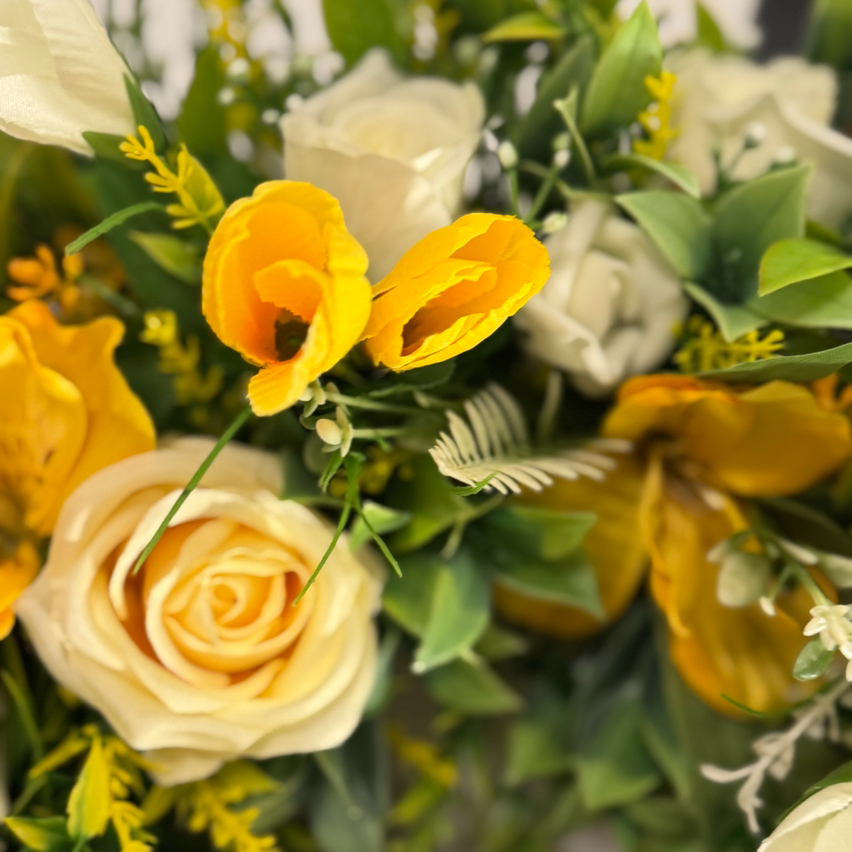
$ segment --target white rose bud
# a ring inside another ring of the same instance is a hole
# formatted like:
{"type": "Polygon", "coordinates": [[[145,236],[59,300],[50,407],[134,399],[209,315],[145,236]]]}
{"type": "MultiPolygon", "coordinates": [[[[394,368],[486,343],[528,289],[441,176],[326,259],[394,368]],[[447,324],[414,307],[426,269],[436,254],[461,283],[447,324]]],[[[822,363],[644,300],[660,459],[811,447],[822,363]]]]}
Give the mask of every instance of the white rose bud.
{"type": "Polygon", "coordinates": [[[650,371],[664,362],[675,344],[674,329],[685,317],[687,305],[679,277],[640,228],[619,216],[616,209],[606,202],[589,200],[572,205],[568,225],[545,241],[551,260],[551,277],[542,290],[527,303],[513,319],[524,335],[523,344],[530,354],[569,373],[578,389],[590,395],[605,395],[627,376],[650,371]]]}
{"type": "Polygon", "coordinates": [[[507,170],[516,168],[518,163],[518,156],[517,151],[512,143],[507,140],[503,140],[499,145],[497,151],[497,156],[503,168],[507,170]]]}
{"type": "Polygon", "coordinates": [[[88,0],[0,0],[0,30],[3,34],[2,43],[3,69],[0,75],[0,129],[13,137],[45,144],[59,145],[81,154],[92,155],[92,150],[81,134],[88,131],[124,136],[136,131],[124,77],[129,71],[98,20],[88,0]]]}
{"type": "Polygon", "coordinates": [[[463,174],[480,140],[486,110],[482,96],[475,83],[459,85],[447,80],[427,77],[406,78],[393,67],[385,51],[378,49],[369,52],[353,70],[323,91],[298,104],[293,103],[281,123],[285,144],[285,174],[288,179],[312,183],[339,199],[348,229],[367,251],[370,262],[368,274],[373,283],[383,278],[409,248],[432,231],[450,224],[461,211],[463,174]]]}

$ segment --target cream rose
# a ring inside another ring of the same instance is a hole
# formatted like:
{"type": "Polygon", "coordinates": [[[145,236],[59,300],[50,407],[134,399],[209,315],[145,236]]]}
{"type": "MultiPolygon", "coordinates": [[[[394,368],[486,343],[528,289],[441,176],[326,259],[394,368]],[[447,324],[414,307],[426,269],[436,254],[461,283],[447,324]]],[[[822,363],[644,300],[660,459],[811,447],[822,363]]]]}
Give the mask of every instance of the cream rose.
{"type": "Polygon", "coordinates": [[[88,0],[1,0],[0,5],[0,31],[2,35],[3,68],[0,74],[0,129],[14,137],[46,144],[60,145],[79,153],[91,154],[92,150],[81,134],[87,131],[124,135],[135,131],[135,123],[123,76],[128,73],[125,63],[114,48],[88,0]]]}
{"type": "Polygon", "coordinates": [[[358,724],[375,677],[377,637],[373,617],[378,605],[381,583],[342,540],[299,605],[291,605],[332,539],[330,525],[303,506],[276,498],[281,486],[278,460],[267,452],[231,445],[222,452],[199,488],[192,493],[137,576],[131,575],[134,563],[182,488],[211,448],[211,441],[190,438],[169,448],[134,456],[97,472],[74,492],[60,512],[45,568],[20,601],[18,611],[40,657],[55,679],[99,710],[127,743],[151,757],[159,783],[170,785],[207,777],[224,762],[243,756],[258,758],[328,749],[341,744],[358,724]]]}
{"type": "Polygon", "coordinates": [[[698,177],[704,193],[715,192],[717,177],[713,151],[719,149],[722,165],[738,180],[746,180],[764,173],[776,160],[796,157],[815,166],[809,189],[808,210],[810,217],[832,227],[840,227],[852,212],[852,140],[829,126],[835,110],[838,88],[834,72],[829,67],[812,65],[797,57],[783,57],[761,66],[745,58],[729,55],[718,56],[699,49],[672,55],[668,65],[678,75],[673,102],[673,123],[679,134],[669,150],[669,158],[690,168],[698,177]],[[751,135],[754,147],[743,152],[746,136],[751,135]]]}
{"type": "Polygon", "coordinates": [[[463,173],[478,144],[485,113],[483,97],[473,82],[460,85],[441,79],[425,77],[406,79],[393,67],[385,51],[373,50],[349,73],[335,84],[310,98],[282,118],[286,178],[315,184],[339,199],[348,228],[366,250],[370,261],[368,275],[373,282],[382,279],[408,249],[430,232],[450,224],[461,210],[463,173]]]}
{"type": "Polygon", "coordinates": [[[604,395],[629,375],[646,372],[662,364],[674,345],[674,328],[686,315],[687,303],[678,276],[640,228],[620,217],[612,206],[605,202],[589,200],[574,205],[567,226],[544,241],[551,261],[551,275],[544,288],[525,305],[513,320],[525,335],[523,343],[529,354],[570,373],[579,389],[591,395],[604,395]]]}
{"type": "Polygon", "coordinates": [[[840,783],[828,787],[814,794],[793,810],[778,826],[769,838],[763,841],[758,852],[847,852],[852,831],[852,783],[840,783]]]}

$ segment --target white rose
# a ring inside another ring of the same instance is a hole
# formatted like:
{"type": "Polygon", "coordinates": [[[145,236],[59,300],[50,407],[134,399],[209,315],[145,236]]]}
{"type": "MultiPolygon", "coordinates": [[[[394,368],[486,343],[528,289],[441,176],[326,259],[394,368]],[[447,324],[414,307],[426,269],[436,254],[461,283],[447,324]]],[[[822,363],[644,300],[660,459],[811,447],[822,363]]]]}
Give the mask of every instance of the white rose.
{"type": "Polygon", "coordinates": [[[0,76],[0,130],[20,139],[62,146],[84,155],[93,151],[81,134],[90,131],[124,136],[135,131],[134,118],[125,85],[126,66],[112,45],[88,0],[0,0],[0,32],[2,36],[3,67],[0,76]]]}
{"type": "Polygon", "coordinates": [[[463,174],[479,142],[485,110],[482,94],[473,83],[459,85],[446,80],[424,77],[405,79],[392,65],[384,50],[373,50],[347,75],[327,89],[311,97],[281,120],[285,146],[285,174],[288,179],[309,182],[329,192],[340,201],[347,227],[366,250],[370,261],[369,276],[374,283],[384,277],[409,248],[433,230],[449,225],[461,210],[463,174]]]}
{"type": "MultiPolygon", "coordinates": [[[[760,6],[760,0],[703,0],[702,4],[719,28],[727,43],[734,47],[745,49],[754,47],[761,41],[762,33],[756,21],[760,6]]],[[[659,21],[659,36],[664,48],[693,41],[698,36],[697,0],[648,0],[648,5],[652,13],[659,21]]],[[[619,14],[624,18],[629,17],[642,0],[620,0],[617,7],[619,14]]]]}
{"type": "Polygon", "coordinates": [[[852,783],[847,782],[829,786],[810,797],[791,812],[759,847],[759,852],[846,852],[850,847],[850,835],[852,831],[852,783]]]}
{"type": "Polygon", "coordinates": [[[678,76],[673,99],[673,124],[679,133],[669,150],[669,158],[690,168],[698,177],[704,193],[715,192],[717,176],[713,150],[719,149],[722,164],[736,180],[748,180],[765,172],[775,160],[794,157],[814,165],[814,173],[809,188],[808,213],[814,219],[832,227],[839,227],[852,212],[852,140],[829,126],[835,110],[838,88],[834,72],[826,66],[812,65],[796,57],[782,57],[760,67],[746,58],[728,55],[717,56],[703,49],[672,55],[668,65],[678,76]],[[756,145],[743,153],[744,142],[750,133],[756,145]]]}
{"type": "Polygon", "coordinates": [[[327,523],[302,505],[277,499],[280,488],[279,461],[267,452],[231,445],[223,451],[199,487],[190,496],[137,576],[132,576],[133,564],[183,487],[212,446],[206,439],[190,439],[163,449],[130,457],[95,474],[73,493],[60,512],[45,568],[18,603],[18,612],[40,657],[55,679],[100,711],[128,745],[148,753],[160,783],[170,785],[209,776],[223,763],[241,756],[258,758],[328,749],[343,743],[359,722],[375,677],[377,636],[374,621],[381,583],[342,540],[299,605],[291,606],[333,537],[327,523]]]}
{"type": "Polygon", "coordinates": [[[530,354],[571,374],[578,388],[591,395],[603,395],[629,375],[650,371],[661,364],[674,346],[674,328],[686,315],[687,305],[679,277],[640,228],[620,217],[609,203],[589,200],[574,205],[566,227],[545,240],[551,263],[551,275],[544,288],[523,307],[513,321],[526,336],[523,343],[530,354]]]}

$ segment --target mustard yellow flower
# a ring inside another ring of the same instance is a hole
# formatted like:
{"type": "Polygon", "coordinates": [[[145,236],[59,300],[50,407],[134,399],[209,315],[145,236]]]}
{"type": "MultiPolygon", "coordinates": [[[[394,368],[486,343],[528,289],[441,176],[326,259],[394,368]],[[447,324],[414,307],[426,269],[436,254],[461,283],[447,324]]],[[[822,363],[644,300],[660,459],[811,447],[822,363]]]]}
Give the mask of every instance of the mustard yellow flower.
{"type": "Polygon", "coordinates": [[[0,641],[11,632],[15,620],[12,606],[17,598],[35,577],[40,566],[40,558],[38,552],[30,541],[21,541],[13,553],[5,558],[0,558],[0,641]]]}
{"type": "Polygon", "coordinates": [[[373,287],[373,308],[364,334],[366,350],[374,362],[399,371],[430,365],[449,359],[472,348],[489,336],[543,287],[549,276],[548,252],[528,227],[516,218],[483,213],[471,213],[458,219],[454,224],[434,231],[409,250],[386,277],[373,287]]]}
{"type": "Polygon", "coordinates": [[[273,181],[258,186],[252,197],[239,200],[228,209],[213,234],[204,265],[202,303],[205,318],[220,339],[261,370],[249,382],[249,400],[257,415],[271,415],[294,404],[310,383],[341,360],[360,338],[371,309],[370,287],[366,278],[367,258],[359,243],[347,232],[340,207],[335,198],[309,184],[290,181],[273,181]]]}

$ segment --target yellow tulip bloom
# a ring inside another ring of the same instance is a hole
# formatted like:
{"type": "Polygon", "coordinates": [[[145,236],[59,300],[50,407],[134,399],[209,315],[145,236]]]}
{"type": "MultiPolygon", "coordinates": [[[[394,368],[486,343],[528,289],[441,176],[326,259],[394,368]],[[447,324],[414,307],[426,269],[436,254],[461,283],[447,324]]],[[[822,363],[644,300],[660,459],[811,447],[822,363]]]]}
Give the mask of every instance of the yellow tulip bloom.
{"type": "Polygon", "coordinates": [[[309,384],[341,360],[360,339],[371,308],[370,286],[366,278],[367,258],[359,243],[346,230],[340,205],[331,195],[309,184],[290,181],[273,181],[259,185],[251,197],[238,200],[226,211],[213,234],[204,264],[202,300],[203,314],[218,338],[262,370],[249,381],[249,399],[256,415],[272,415],[296,403],[309,384]]]}
{"type": "Polygon", "coordinates": [[[448,226],[434,231],[409,250],[386,277],[373,287],[373,307],[364,335],[366,351],[376,365],[384,365],[397,372],[442,362],[471,349],[489,336],[543,287],[549,276],[548,252],[526,225],[514,217],[472,212],[448,226]]]}

